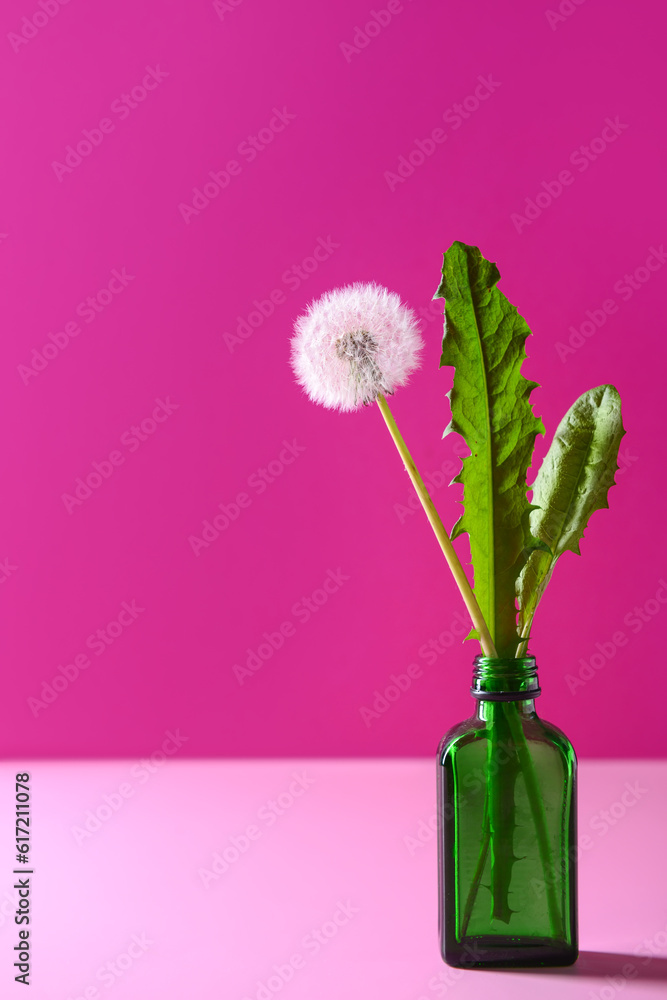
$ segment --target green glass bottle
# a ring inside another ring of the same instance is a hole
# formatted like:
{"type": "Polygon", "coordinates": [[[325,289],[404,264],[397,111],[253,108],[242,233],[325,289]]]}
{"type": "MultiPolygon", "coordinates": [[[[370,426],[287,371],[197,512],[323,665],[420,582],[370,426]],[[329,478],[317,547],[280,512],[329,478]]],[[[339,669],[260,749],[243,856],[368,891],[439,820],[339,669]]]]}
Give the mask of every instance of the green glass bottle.
{"type": "Polygon", "coordinates": [[[540,694],[535,658],[504,659],[479,656],[475,660],[471,693],[477,700],[477,713],[448,732],[439,745],[437,762],[438,782],[439,924],[442,956],[449,965],[468,968],[572,965],[578,957],[576,878],[576,757],[571,743],[561,731],[537,717],[534,699],[540,694]]]}

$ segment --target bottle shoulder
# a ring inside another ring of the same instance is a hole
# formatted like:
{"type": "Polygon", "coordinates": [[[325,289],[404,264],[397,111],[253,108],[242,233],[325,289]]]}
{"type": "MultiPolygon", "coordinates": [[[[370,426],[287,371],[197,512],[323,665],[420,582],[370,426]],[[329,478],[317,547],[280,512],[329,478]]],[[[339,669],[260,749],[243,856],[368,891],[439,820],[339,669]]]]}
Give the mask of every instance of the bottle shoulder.
{"type": "MultiPolygon", "coordinates": [[[[460,752],[469,744],[488,739],[491,731],[491,723],[474,715],[449,728],[439,743],[437,757],[439,763],[444,764],[446,757],[460,752]]],[[[576,766],[576,754],[570,740],[561,729],[535,714],[520,717],[524,736],[528,743],[548,744],[572,762],[572,766],[576,766]]]]}
{"type": "Polygon", "coordinates": [[[486,723],[482,720],[473,715],[450,728],[442,738],[439,744],[437,755],[439,762],[442,763],[447,755],[462,747],[483,737],[486,729],[486,723]]]}
{"type": "Polygon", "coordinates": [[[572,758],[575,764],[577,759],[573,744],[564,732],[560,728],[545,720],[540,718],[539,720],[541,727],[552,743],[556,746],[567,756],[572,758]]]}

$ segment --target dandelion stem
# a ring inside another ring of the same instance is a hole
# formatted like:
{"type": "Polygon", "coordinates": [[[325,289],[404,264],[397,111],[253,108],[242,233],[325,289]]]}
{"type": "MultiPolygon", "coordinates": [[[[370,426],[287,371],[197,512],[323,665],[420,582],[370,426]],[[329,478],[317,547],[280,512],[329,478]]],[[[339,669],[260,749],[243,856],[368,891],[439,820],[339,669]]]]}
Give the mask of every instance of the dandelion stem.
{"type": "Polygon", "coordinates": [[[474,626],[478,632],[483,653],[488,657],[496,657],[497,655],[491,636],[479,606],[455,550],[408,449],[401,435],[385,398],[382,394],[378,394],[377,403],[417,494],[450,568],[474,626]]]}

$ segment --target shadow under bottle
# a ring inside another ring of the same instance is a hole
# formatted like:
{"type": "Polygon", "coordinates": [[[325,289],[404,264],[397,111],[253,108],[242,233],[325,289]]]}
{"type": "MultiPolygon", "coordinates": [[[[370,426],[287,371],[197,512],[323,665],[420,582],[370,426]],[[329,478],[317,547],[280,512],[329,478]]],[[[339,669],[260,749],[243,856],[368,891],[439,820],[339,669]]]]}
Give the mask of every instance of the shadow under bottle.
{"type": "Polygon", "coordinates": [[[576,757],[571,743],[560,730],[537,717],[534,700],[540,693],[534,657],[507,659],[478,656],[475,660],[471,692],[478,704],[474,715],[451,729],[440,743],[437,760],[438,786],[439,923],[442,957],[454,967],[481,968],[572,965],[578,957],[576,858],[576,757]]]}

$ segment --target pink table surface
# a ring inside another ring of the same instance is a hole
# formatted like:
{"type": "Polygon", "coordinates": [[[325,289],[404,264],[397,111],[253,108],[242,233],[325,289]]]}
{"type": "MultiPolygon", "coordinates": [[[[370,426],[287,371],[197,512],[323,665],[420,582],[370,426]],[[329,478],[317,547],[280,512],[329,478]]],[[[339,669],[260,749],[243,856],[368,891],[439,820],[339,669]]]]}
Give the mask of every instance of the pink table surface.
{"type": "Polygon", "coordinates": [[[23,995],[12,970],[17,933],[13,881],[13,779],[17,769],[32,774],[31,895],[32,1000],[71,1000],[97,997],[226,1000],[381,998],[385,1000],[430,1000],[437,997],[517,997],[611,999],[616,996],[664,997],[667,983],[667,880],[664,863],[667,761],[582,761],[580,772],[580,961],[569,970],[481,972],[452,970],[440,961],[437,944],[434,764],[431,760],[177,760],[157,753],[152,761],[6,762],[1,765],[0,976],[2,997],[23,995]]]}

